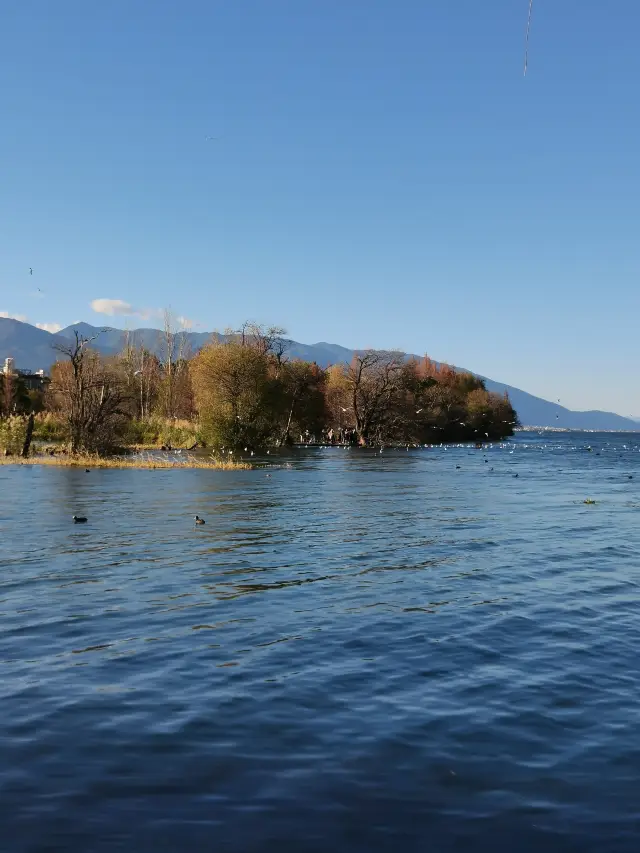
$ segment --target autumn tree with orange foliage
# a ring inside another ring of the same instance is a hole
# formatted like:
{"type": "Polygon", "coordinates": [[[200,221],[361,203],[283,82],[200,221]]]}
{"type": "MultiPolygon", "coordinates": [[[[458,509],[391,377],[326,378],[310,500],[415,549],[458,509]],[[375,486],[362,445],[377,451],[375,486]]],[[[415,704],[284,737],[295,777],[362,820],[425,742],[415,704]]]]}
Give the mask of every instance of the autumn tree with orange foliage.
{"type": "Polygon", "coordinates": [[[333,365],[327,372],[327,407],[333,426],[352,428],[360,445],[405,443],[410,444],[437,443],[449,441],[479,441],[498,439],[512,434],[518,419],[507,398],[487,392],[483,380],[468,372],[458,371],[445,364],[438,364],[426,356],[422,359],[406,358],[403,353],[369,350],[355,355],[350,365],[333,365]]]}

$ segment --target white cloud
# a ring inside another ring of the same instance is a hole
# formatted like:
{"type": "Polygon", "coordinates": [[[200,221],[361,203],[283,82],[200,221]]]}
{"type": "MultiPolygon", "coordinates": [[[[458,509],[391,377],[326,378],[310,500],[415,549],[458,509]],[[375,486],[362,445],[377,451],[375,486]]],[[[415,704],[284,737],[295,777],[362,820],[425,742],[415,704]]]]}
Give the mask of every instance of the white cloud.
{"type": "Polygon", "coordinates": [[[20,314],[13,315],[6,311],[0,311],[0,318],[13,319],[22,322],[27,322],[27,316],[20,314]]]}
{"type": "Polygon", "coordinates": [[[93,300],[90,304],[91,309],[96,313],[112,316],[116,315],[127,316],[131,316],[138,313],[130,304],[122,300],[116,299],[99,298],[93,300]]]}
{"type": "Polygon", "coordinates": [[[176,319],[178,323],[183,330],[187,330],[192,328],[194,324],[192,320],[186,317],[182,316],[178,316],[176,319]]]}
{"type": "Polygon", "coordinates": [[[162,312],[157,309],[141,308],[136,308],[129,303],[119,299],[98,298],[91,301],[90,306],[95,313],[104,314],[110,316],[136,316],[146,320],[152,318],[156,318],[161,316],[162,312]]]}
{"type": "Polygon", "coordinates": [[[58,332],[63,328],[60,324],[56,323],[36,323],[36,327],[40,329],[54,334],[58,332]]]}

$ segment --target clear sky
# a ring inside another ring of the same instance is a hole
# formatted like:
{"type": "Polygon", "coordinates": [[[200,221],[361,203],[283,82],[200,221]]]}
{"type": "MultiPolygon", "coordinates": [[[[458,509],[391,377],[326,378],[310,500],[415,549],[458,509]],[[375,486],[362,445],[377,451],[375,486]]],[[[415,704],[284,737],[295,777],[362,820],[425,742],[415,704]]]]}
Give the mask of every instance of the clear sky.
{"type": "Polygon", "coordinates": [[[238,325],[243,319],[282,324],[296,340],[359,347],[397,347],[470,368],[574,408],[601,408],[640,415],[640,111],[639,0],[534,0],[527,77],[522,77],[528,0],[54,0],[3,0],[0,33],[0,311],[37,323],[106,322],[89,304],[95,299],[123,301],[139,314],[109,316],[110,325],[154,325],[154,311],[169,305],[201,331],[238,325]]]}

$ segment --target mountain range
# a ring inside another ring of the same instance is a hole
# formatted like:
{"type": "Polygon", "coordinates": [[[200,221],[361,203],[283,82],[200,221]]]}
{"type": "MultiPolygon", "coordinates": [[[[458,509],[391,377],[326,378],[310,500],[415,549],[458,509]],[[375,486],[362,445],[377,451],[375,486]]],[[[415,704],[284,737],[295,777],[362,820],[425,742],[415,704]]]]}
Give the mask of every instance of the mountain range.
{"type": "MultiPolygon", "coordinates": [[[[54,334],[23,322],[0,317],[0,364],[9,356],[15,359],[16,368],[26,370],[49,369],[59,356],[54,347],[66,344],[76,330],[88,337],[101,333],[92,346],[105,355],[114,355],[122,350],[126,336],[153,351],[159,351],[161,334],[157,329],[146,328],[129,331],[110,328],[103,330],[86,323],[76,323],[54,334]]],[[[523,425],[554,428],[596,430],[640,430],[638,422],[614,413],[596,410],[588,411],[573,411],[513,387],[483,376],[488,390],[501,393],[506,391],[523,425]]],[[[292,341],[288,352],[290,357],[314,361],[322,367],[351,360],[355,350],[324,342],[308,345],[292,341]]],[[[196,352],[207,342],[211,340],[212,334],[188,332],[188,341],[191,352],[196,352]]]]}

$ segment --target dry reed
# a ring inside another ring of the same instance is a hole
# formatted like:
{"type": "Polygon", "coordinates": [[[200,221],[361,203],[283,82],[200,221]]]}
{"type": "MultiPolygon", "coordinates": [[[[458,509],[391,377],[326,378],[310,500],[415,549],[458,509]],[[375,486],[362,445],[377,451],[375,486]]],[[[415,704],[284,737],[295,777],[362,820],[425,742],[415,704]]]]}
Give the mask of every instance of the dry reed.
{"type": "Polygon", "coordinates": [[[235,470],[248,470],[254,467],[250,463],[225,460],[218,460],[211,458],[202,459],[191,456],[186,456],[179,459],[164,459],[149,455],[137,455],[133,457],[104,457],[86,454],[71,455],[61,454],[59,455],[36,455],[25,458],[14,456],[0,457],[0,464],[9,465],[35,465],[94,468],[163,469],[186,469],[235,470]]]}

